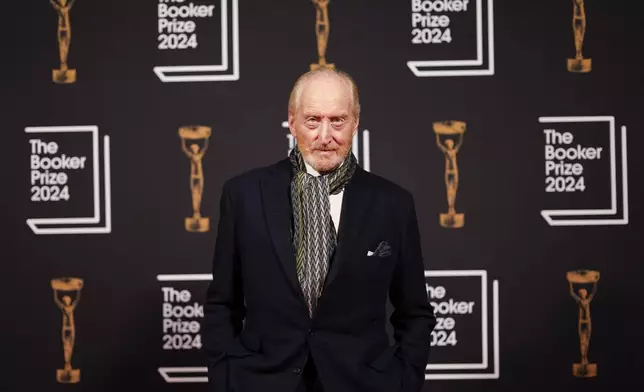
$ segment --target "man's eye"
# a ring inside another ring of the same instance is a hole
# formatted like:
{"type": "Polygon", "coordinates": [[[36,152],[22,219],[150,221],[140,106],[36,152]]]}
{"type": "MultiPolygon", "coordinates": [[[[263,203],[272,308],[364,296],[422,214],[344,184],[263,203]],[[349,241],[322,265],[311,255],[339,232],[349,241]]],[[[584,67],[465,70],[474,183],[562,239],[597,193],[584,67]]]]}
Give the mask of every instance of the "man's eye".
{"type": "Polygon", "coordinates": [[[331,124],[338,126],[344,124],[345,120],[346,119],[340,118],[333,118],[331,122],[333,123],[331,124]]]}

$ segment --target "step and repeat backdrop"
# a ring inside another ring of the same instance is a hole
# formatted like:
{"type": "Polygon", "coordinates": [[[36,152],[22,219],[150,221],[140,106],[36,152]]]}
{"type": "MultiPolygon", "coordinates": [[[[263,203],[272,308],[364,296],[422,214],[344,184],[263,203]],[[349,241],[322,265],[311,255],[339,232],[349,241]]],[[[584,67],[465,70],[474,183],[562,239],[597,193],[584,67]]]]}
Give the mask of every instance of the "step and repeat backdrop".
{"type": "Polygon", "coordinates": [[[5,4],[8,28],[2,66],[3,182],[3,299],[1,391],[209,391],[201,325],[215,242],[221,184],[236,174],[283,159],[295,144],[286,126],[288,94],[298,75],[317,67],[334,67],[352,74],[361,90],[362,119],[352,148],[362,167],[402,185],[414,194],[422,237],[427,295],[438,317],[423,391],[542,391],[544,387],[589,392],[644,384],[641,329],[643,306],[641,252],[642,149],[643,56],[639,16],[632,1],[585,0],[510,1],[506,0],[293,0],[271,1],[231,0],[31,0],[5,4]]]}

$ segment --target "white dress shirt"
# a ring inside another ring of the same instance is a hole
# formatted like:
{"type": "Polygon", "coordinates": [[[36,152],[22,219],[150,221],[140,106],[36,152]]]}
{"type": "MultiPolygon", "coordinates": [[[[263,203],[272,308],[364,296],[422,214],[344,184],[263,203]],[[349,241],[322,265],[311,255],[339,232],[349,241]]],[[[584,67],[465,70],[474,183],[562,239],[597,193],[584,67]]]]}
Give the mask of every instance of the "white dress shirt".
{"type": "MultiPolygon", "coordinates": [[[[334,195],[330,194],[329,198],[330,204],[330,212],[333,223],[337,234],[339,231],[339,227],[341,212],[344,189],[342,189],[339,193],[334,195]]],[[[320,176],[320,173],[313,168],[305,161],[304,161],[308,174],[315,176],[320,176]]]]}

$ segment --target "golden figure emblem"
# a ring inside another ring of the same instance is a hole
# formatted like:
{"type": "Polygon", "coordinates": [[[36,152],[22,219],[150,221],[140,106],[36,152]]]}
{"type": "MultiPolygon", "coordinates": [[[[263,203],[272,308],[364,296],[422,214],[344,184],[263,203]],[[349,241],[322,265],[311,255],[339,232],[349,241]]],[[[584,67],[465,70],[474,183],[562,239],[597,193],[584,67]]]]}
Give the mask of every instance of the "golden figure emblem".
{"type": "Polygon", "coordinates": [[[335,68],[334,64],[327,63],[326,58],[326,53],[330,29],[330,25],[328,13],[328,8],[329,0],[312,0],[312,1],[316,8],[316,26],[317,48],[319,58],[318,63],[314,63],[310,65],[310,70],[313,70],[321,68],[326,68],[333,69],[335,68]]]}
{"type": "Polygon", "coordinates": [[[50,0],[50,2],[58,14],[58,25],[57,34],[59,49],[60,65],[60,69],[56,69],[52,70],[52,74],[53,82],[63,84],[76,82],[76,70],[68,68],[67,60],[69,52],[71,40],[71,27],[69,14],[75,0],[50,0]]]}
{"type": "Polygon", "coordinates": [[[569,271],[566,276],[569,283],[570,293],[577,303],[579,308],[578,325],[578,330],[580,342],[581,359],[581,363],[574,363],[572,371],[574,376],[579,377],[593,377],[597,375],[597,365],[588,362],[588,352],[591,335],[591,325],[590,304],[596,291],[597,283],[601,274],[597,271],[585,270],[569,271]],[[581,285],[592,285],[592,291],[589,293],[587,288],[580,288],[575,290],[574,284],[581,285]]]}
{"type": "Polygon", "coordinates": [[[447,192],[448,212],[440,214],[440,223],[442,227],[449,228],[462,228],[464,225],[464,213],[456,213],[455,207],[455,203],[459,182],[459,171],[457,161],[457,154],[461,147],[466,126],[465,122],[459,121],[433,122],[433,129],[436,134],[437,147],[445,154],[445,183],[447,192]]]}
{"type": "Polygon", "coordinates": [[[80,380],[80,369],[73,369],[71,365],[72,354],[75,342],[75,330],[74,312],[80,299],[80,295],[83,284],[83,280],[78,278],[59,278],[51,280],[51,284],[54,294],[54,300],[62,312],[63,321],[62,322],[62,339],[65,365],[63,369],[57,369],[57,381],[60,383],[78,383],[80,380]]]}
{"type": "Polygon", "coordinates": [[[191,168],[190,181],[190,186],[192,197],[193,217],[185,217],[185,229],[190,232],[205,232],[209,230],[209,218],[202,217],[200,211],[204,187],[204,180],[202,160],[207,150],[211,133],[211,128],[204,126],[186,126],[179,129],[179,135],[182,141],[182,149],[190,161],[191,168]],[[203,140],[203,144],[196,143],[200,140],[203,140]]]}
{"type": "Polygon", "coordinates": [[[586,28],[586,17],[584,5],[584,0],[573,0],[573,17],[572,22],[576,52],[575,59],[567,59],[567,67],[570,72],[583,73],[591,72],[591,58],[583,58],[582,50],[586,28]]]}

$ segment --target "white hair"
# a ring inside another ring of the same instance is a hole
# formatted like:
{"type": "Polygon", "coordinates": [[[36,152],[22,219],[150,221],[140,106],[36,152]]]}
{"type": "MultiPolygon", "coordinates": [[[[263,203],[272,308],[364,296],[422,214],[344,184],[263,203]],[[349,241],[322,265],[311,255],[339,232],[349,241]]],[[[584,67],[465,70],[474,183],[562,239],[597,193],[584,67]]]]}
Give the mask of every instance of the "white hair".
{"type": "Polygon", "coordinates": [[[356,83],[350,75],[343,71],[326,68],[318,68],[318,69],[310,71],[300,76],[296,81],[291,91],[290,95],[288,108],[290,113],[295,113],[299,104],[302,91],[305,83],[315,76],[324,74],[338,76],[347,84],[350,90],[352,98],[352,113],[357,120],[360,115],[360,107],[358,89],[356,83]]]}

